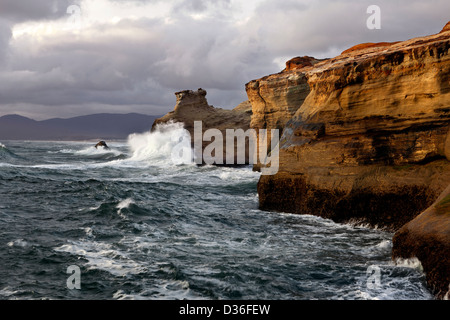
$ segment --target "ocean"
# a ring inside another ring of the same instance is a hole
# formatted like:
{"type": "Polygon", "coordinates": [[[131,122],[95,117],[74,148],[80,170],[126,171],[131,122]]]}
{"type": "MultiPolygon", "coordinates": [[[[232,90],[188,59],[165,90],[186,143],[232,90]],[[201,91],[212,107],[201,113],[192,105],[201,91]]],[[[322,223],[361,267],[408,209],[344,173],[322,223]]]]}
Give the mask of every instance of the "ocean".
{"type": "Polygon", "coordinates": [[[257,183],[260,173],[252,171],[251,166],[234,168],[213,166],[175,165],[170,161],[170,153],[181,131],[169,124],[165,130],[132,135],[125,141],[107,141],[110,150],[93,148],[97,141],[0,141],[0,299],[41,300],[114,300],[118,299],[173,300],[255,300],[432,300],[419,262],[413,260],[393,262],[391,256],[393,233],[361,224],[340,224],[314,216],[262,211],[258,207],[257,183]]]}

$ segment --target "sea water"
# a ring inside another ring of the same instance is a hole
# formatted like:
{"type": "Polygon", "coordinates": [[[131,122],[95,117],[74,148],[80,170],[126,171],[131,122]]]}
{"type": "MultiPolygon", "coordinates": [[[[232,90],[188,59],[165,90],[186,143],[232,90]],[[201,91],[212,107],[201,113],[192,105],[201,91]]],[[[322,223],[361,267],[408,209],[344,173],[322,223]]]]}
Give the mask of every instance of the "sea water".
{"type": "Polygon", "coordinates": [[[0,299],[253,299],[344,299],[348,300],[371,299],[434,299],[426,287],[424,275],[419,262],[394,263],[391,259],[392,233],[359,225],[338,224],[312,215],[298,215],[263,211],[258,208],[257,182],[260,174],[247,167],[236,168],[171,164],[170,153],[179,136],[184,134],[178,125],[169,125],[155,132],[131,135],[127,141],[107,141],[111,149],[94,149],[96,141],[66,142],[2,141],[0,145],[0,299]],[[74,289],[69,284],[74,268],[80,270],[77,279],[80,289],[74,289]]]}

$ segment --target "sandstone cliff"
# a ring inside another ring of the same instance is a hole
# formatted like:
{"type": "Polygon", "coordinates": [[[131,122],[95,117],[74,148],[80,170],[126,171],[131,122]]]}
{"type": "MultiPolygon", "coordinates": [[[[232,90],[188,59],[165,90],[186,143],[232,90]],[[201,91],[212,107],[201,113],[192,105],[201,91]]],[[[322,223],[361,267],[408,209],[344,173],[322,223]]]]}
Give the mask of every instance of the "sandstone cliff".
{"type": "Polygon", "coordinates": [[[287,122],[296,112],[310,92],[310,88],[307,82],[305,71],[309,69],[320,60],[309,57],[297,57],[286,62],[286,68],[283,72],[252,81],[246,84],[246,89],[248,97],[252,107],[251,127],[255,129],[283,129],[287,122]]]}
{"type": "Polygon", "coordinates": [[[274,176],[263,176],[258,185],[261,208],[265,209],[314,214],[340,221],[359,220],[375,225],[397,229],[428,207],[450,182],[450,164],[444,157],[450,153],[446,144],[450,120],[450,32],[443,32],[436,35],[395,43],[355,47],[335,58],[322,61],[313,60],[311,64],[252,81],[245,86],[253,109],[252,128],[281,128],[283,132],[280,143],[280,172],[274,176]]]}
{"type": "MultiPolygon", "coordinates": [[[[156,119],[152,127],[152,131],[160,124],[167,123],[170,121],[183,123],[185,128],[191,134],[192,144],[194,146],[194,121],[202,121],[202,134],[209,129],[217,129],[222,133],[223,139],[223,164],[226,164],[226,129],[241,129],[246,132],[250,127],[250,123],[252,111],[251,105],[247,100],[231,110],[218,108],[209,105],[206,98],[207,92],[201,88],[196,91],[186,90],[175,93],[176,97],[176,104],[174,110],[159,119],[156,119]]],[[[238,152],[236,143],[235,154],[235,159],[234,164],[238,163],[237,158],[238,152]]],[[[212,143],[210,141],[203,141],[203,149],[212,143]]],[[[246,150],[246,161],[248,164],[248,144],[246,150]]]]}
{"type": "Polygon", "coordinates": [[[443,296],[449,285],[448,272],[449,268],[448,251],[450,227],[448,210],[436,209],[440,202],[429,209],[450,183],[450,22],[439,34],[391,43],[368,43],[355,46],[334,58],[321,61],[307,57],[289,62],[282,72],[249,82],[245,87],[253,109],[251,124],[253,128],[281,128],[279,172],[273,176],[261,176],[258,188],[261,209],[316,215],[342,222],[356,221],[396,231],[402,228],[396,236],[394,256],[417,256],[423,264],[428,283],[437,290],[439,298],[443,296]],[[435,246],[437,251],[430,259],[426,258],[435,246]],[[425,211],[417,220],[412,220],[425,211]]]}
{"type": "Polygon", "coordinates": [[[420,260],[426,275],[428,285],[437,297],[449,299],[450,289],[450,184],[437,200],[427,209],[413,220],[402,227],[395,235],[393,239],[393,250],[392,255],[394,259],[401,258],[406,259],[415,257],[420,260]]]}

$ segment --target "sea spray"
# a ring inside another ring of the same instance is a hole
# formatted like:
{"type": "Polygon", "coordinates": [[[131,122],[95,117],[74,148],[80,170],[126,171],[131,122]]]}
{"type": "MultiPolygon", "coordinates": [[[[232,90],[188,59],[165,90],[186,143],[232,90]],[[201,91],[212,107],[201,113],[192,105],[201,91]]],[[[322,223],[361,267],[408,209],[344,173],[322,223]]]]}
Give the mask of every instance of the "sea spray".
{"type": "Polygon", "coordinates": [[[75,152],[73,153],[77,156],[86,157],[94,159],[103,160],[116,160],[125,158],[126,156],[122,154],[119,150],[116,150],[111,148],[105,149],[107,148],[94,148],[96,147],[92,146],[89,147],[75,152]]]}
{"type": "Polygon", "coordinates": [[[128,137],[128,145],[131,152],[131,156],[129,160],[138,161],[150,161],[152,164],[165,166],[179,164],[172,161],[172,154],[174,151],[176,146],[182,141],[188,141],[185,139],[189,139],[189,132],[183,127],[183,123],[175,123],[171,122],[163,125],[158,125],[154,131],[140,134],[133,134],[128,137]]]}

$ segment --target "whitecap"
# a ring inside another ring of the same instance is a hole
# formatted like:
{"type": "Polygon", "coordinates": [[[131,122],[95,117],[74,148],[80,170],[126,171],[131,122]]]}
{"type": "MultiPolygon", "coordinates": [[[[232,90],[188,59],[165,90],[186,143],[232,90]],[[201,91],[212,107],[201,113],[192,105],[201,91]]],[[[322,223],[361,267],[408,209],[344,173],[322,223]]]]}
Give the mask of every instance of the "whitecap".
{"type": "Polygon", "coordinates": [[[91,227],[87,227],[83,229],[87,236],[89,237],[93,237],[93,229],[91,227]]]}
{"type": "Polygon", "coordinates": [[[107,155],[120,156],[122,153],[119,151],[114,149],[108,148],[110,149],[102,148],[96,148],[92,146],[87,148],[80,150],[74,152],[75,155],[86,156],[96,156],[107,155]]]}
{"type": "Polygon", "coordinates": [[[96,269],[108,272],[115,276],[119,276],[121,277],[129,275],[133,275],[145,272],[145,269],[138,263],[131,259],[124,253],[114,249],[112,245],[100,242],[83,240],[84,241],[70,241],[69,243],[53,249],[58,252],[64,252],[83,257],[87,260],[88,269],[96,269]]]}
{"type": "Polygon", "coordinates": [[[125,214],[123,214],[122,210],[128,208],[129,208],[130,205],[134,203],[133,199],[129,198],[126,199],[121,201],[116,207],[118,209],[117,212],[117,213],[121,218],[126,220],[127,218],[125,214]]]}
{"type": "Polygon", "coordinates": [[[398,267],[402,267],[414,269],[421,271],[423,271],[423,267],[419,259],[415,257],[411,257],[413,258],[404,259],[402,258],[398,258],[394,260],[394,264],[398,267]]]}
{"type": "Polygon", "coordinates": [[[387,250],[392,248],[392,241],[390,240],[384,240],[382,241],[375,246],[377,248],[383,250],[387,250]]]}
{"type": "Polygon", "coordinates": [[[116,207],[117,209],[121,210],[127,208],[132,204],[134,203],[133,199],[132,198],[128,198],[126,199],[121,201],[116,207]]]}
{"type": "Polygon", "coordinates": [[[11,247],[15,246],[16,247],[25,247],[29,245],[28,242],[22,239],[16,239],[18,240],[11,241],[7,243],[7,246],[11,247]]]}
{"type": "Polygon", "coordinates": [[[19,293],[21,293],[21,291],[17,290],[15,290],[12,288],[8,286],[0,290],[0,296],[7,297],[13,296],[19,293]]]}

